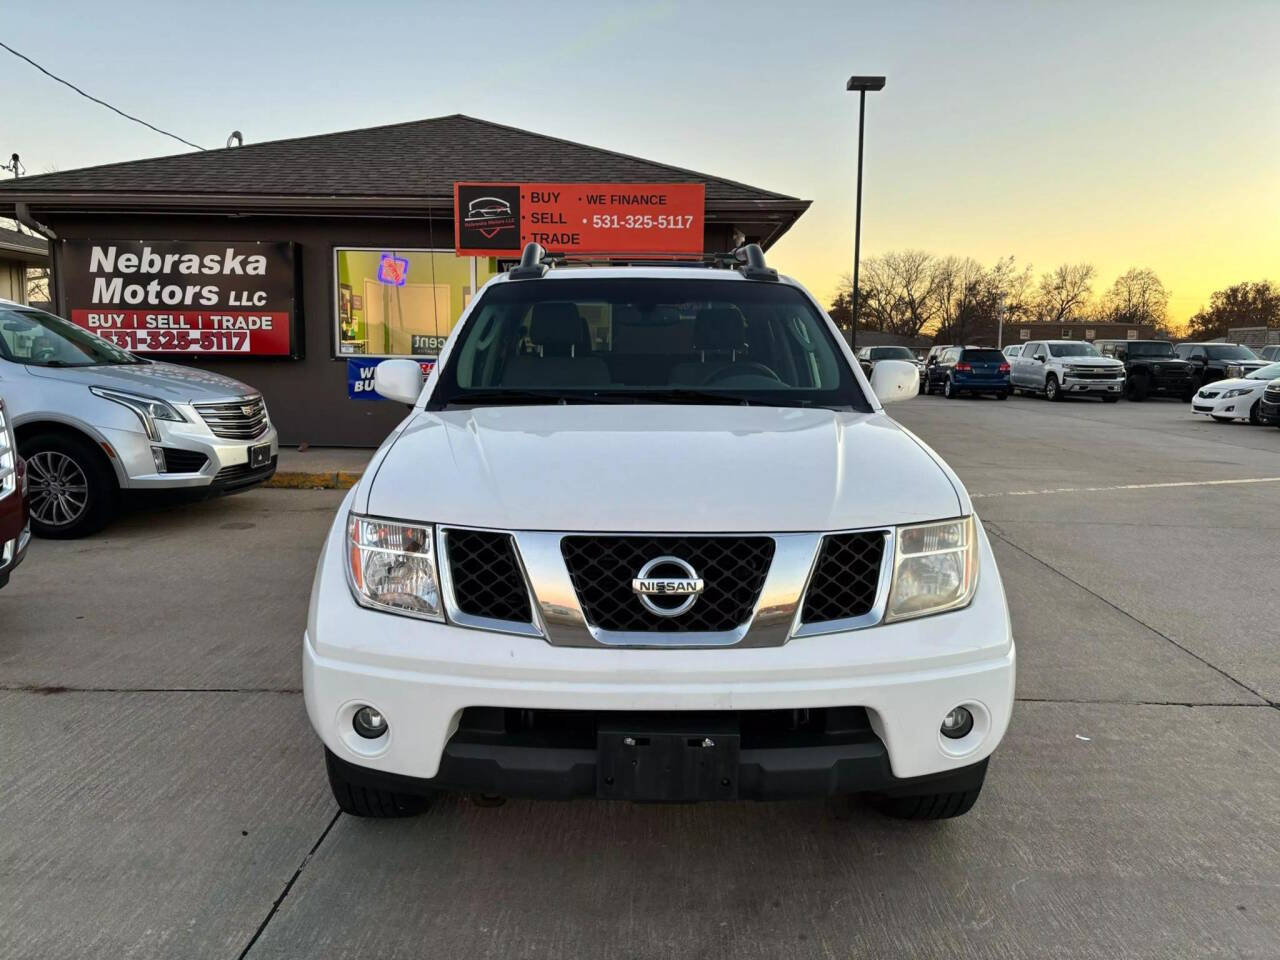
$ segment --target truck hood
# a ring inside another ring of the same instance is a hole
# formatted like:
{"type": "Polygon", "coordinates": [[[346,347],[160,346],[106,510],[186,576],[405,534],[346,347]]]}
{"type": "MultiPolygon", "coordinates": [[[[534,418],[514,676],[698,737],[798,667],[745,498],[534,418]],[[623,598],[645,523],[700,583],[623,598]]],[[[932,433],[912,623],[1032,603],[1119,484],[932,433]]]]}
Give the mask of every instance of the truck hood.
{"type": "Polygon", "coordinates": [[[180,403],[197,402],[255,394],[259,392],[232,378],[196,368],[160,362],[150,362],[143,364],[108,364],[80,367],[52,368],[32,365],[25,368],[31,376],[90,386],[100,386],[180,403]]]}
{"type": "Polygon", "coordinates": [[[1103,368],[1123,367],[1123,363],[1112,358],[1104,357],[1079,356],[1075,357],[1068,356],[1053,358],[1065,365],[1084,367],[1103,368]]]}
{"type": "Polygon", "coordinates": [[[366,511],[374,516],[506,529],[660,532],[775,532],[843,529],[946,518],[963,512],[962,500],[951,478],[926,447],[882,413],[866,414],[795,408],[640,405],[542,405],[419,413],[400,433],[365,482],[366,511]]]}

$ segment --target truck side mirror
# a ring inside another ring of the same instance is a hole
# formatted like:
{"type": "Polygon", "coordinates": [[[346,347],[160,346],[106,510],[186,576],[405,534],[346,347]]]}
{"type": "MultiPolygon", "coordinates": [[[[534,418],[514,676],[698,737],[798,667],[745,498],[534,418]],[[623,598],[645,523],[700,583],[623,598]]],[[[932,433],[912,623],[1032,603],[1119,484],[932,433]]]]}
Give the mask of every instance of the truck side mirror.
{"type": "Polygon", "coordinates": [[[900,360],[883,360],[874,365],[871,377],[871,387],[876,396],[882,404],[911,399],[919,393],[919,372],[914,364],[900,360]]]}
{"type": "Polygon", "coordinates": [[[420,363],[406,359],[389,359],[378,364],[374,372],[374,390],[383,397],[411,405],[415,404],[422,390],[425,380],[420,363]]]}

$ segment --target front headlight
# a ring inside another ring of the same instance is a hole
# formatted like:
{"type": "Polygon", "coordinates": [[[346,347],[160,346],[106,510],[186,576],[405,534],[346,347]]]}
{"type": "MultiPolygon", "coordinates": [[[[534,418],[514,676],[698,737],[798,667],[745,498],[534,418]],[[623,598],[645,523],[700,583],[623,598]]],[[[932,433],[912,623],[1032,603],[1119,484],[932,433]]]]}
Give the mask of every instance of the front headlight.
{"type": "Polygon", "coordinates": [[[434,546],[434,527],[428,524],[405,524],[352,514],[348,518],[347,569],[349,582],[357,603],[367,607],[430,620],[443,621],[434,546]]]}
{"type": "Polygon", "coordinates": [[[159,441],[161,437],[154,421],[161,420],[177,422],[186,422],[186,418],[169,403],[159,399],[96,386],[89,386],[90,392],[97,396],[125,406],[134,412],[142,423],[149,439],[153,441],[159,441]]]}
{"type": "Polygon", "coordinates": [[[1225,391],[1222,395],[1223,399],[1238,397],[1247,395],[1252,392],[1251,388],[1234,388],[1225,391]]]}
{"type": "Polygon", "coordinates": [[[889,622],[941,612],[966,606],[972,598],[977,582],[977,547],[973,516],[955,520],[897,528],[892,584],[884,620],[889,622]]]}

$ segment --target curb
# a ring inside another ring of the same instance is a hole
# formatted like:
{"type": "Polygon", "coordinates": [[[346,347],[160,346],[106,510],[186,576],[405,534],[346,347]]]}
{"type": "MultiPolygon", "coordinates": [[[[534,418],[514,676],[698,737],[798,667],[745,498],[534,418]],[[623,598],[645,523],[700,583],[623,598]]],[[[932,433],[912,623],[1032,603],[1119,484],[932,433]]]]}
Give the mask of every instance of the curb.
{"type": "Polygon", "coordinates": [[[269,488],[292,489],[335,489],[344,490],[349,489],[357,483],[363,474],[359,472],[339,471],[278,471],[263,485],[269,488]]]}

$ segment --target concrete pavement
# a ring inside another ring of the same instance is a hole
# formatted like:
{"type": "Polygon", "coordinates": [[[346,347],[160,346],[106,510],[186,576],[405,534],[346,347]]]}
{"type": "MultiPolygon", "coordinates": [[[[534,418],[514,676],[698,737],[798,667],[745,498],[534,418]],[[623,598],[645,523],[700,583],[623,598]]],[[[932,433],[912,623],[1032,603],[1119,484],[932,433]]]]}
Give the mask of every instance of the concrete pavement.
{"type": "Polygon", "coordinates": [[[1280,524],[1280,482],[1081,491],[1084,487],[1280,478],[1280,431],[1193,421],[1182,404],[916,399],[892,411],[951,462],[974,494],[1002,569],[1019,644],[1019,703],[979,804],[966,818],[938,824],[896,823],[860,809],[842,822],[814,803],[650,807],[608,803],[511,803],[492,810],[449,798],[412,822],[366,822],[336,814],[301,703],[298,652],[315,555],[341,492],[271,490],[131,516],[87,542],[39,542],[0,600],[0,759],[7,776],[0,839],[0,957],[517,957],[526,958],[1021,957],[1148,958],[1280,956],[1280,679],[1270,561],[1280,524]]]}

